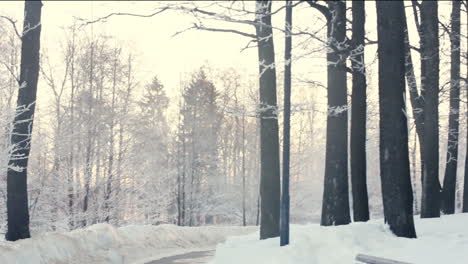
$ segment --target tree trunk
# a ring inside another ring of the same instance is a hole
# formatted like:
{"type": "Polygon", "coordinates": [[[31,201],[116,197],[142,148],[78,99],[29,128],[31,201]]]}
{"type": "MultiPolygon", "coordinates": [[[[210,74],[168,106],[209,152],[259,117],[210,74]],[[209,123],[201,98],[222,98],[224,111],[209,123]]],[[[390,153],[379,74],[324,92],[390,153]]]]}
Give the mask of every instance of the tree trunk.
{"type": "Polygon", "coordinates": [[[420,8],[421,20],[420,40],[421,62],[422,96],[425,100],[424,109],[424,134],[422,146],[424,145],[423,159],[424,163],[423,180],[421,211],[421,218],[440,217],[440,192],[441,188],[439,180],[439,119],[438,115],[439,93],[439,47],[438,24],[438,5],[436,1],[423,1],[420,8]]]}
{"type": "MultiPolygon", "coordinates": [[[[465,162],[464,183],[463,201],[463,205],[462,212],[466,213],[467,212],[468,212],[468,123],[465,127],[466,131],[466,139],[467,145],[465,151],[466,149],[465,162]]],[[[465,82],[466,102],[467,102],[466,106],[466,110],[467,124],[468,122],[468,81],[467,83],[468,75],[468,62],[466,65],[466,69],[467,79],[466,77],[465,82]]],[[[468,27],[467,29],[467,37],[468,35],[468,27]]],[[[468,59],[468,51],[466,55],[468,59]]],[[[468,21],[468,15],[467,17],[467,23],[468,21]]],[[[468,36],[467,38],[467,43],[468,41],[468,36]]]]}
{"type": "Polygon", "coordinates": [[[109,222],[111,218],[111,202],[112,188],[112,184],[114,173],[114,129],[115,123],[114,118],[116,100],[117,73],[117,59],[119,55],[116,49],[115,51],[114,56],[114,61],[112,71],[112,92],[111,109],[112,113],[110,118],[109,133],[109,149],[107,179],[105,192],[104,203],[106,213],[105,220],[107,222],[109,222]]]}
{"type": "Polygon", "coordinates": [[[378,39],[379,79],[380,132],[380,166],[384,212],[385,220],[394,234],[401,237],[415,238],[416,234],[414,226],[412,202],[413,202],[409,163],[408,142],[408,133],[405,100],[405,75],[404,28],[403,24],[404,16],[404,7],[402,1],[377,1],[378,39]]]}
{"type": "Polygon", "coordinates": [[[330,20],[327,24],[327,32],[328,42],[331,47],[327,54],[328,111],[327,120],[326,158],[324,187],[321,222],[320,224],[324,226],[350,224],[349,196],[348,175],[348,142],[347,133],[348,127],[347,112],[347,99],[346,70],[345,72],[346,60],[344,57],[344,50],[340,50],[339,45],[345,41],[346,35],[346,5],[344,1],[328,2],[328,7],[332,15],[330,20]]]}
{"type": "Polygon", "coordinates": [[[75,48],[76,50],[75,41],[76,34],[75,31],[75,27],[73,27],[72,41],[69,45],[69,49],[71,58],[70,67],[70,84],[71,88],[70,101],[69,109],[70,107],[70,121],[69,125],[70,133],[70,149],[69,156],[67,181],[68,189],[68,202],[69,224],[69,229],[73,230],[75,226],[74,215],[74,201],[75,197],[74,192],[74,182],[75,184],[74,175],[74,164],[75,134],[75,124],[74,120],[75,112],[74,114],[75,100],[75,48]]]}
{"type": "Polygon", "coordinates": [[[246,154],[245,141],[245,108],[243,108],[242,117],[242,222],[243,226],[247,226],[246,219],[246,173],[245,158],[246,154]]]}
{"type": "Polygon", "coordinates": [[[424,131],[424,101],[419,92],[417,86],[417,82],[413,63],[412,58],[407,24],[406,13],[405,11],[403,23],[405,38],[405,57],[406,59],[405,64],[406,68],[405,73],[407,85],[409,92],[412,111],[419,143],[421,170],[421,183],[424,169],[424,163],[423,159],[424,147],[423,141],[424,131]]]}
{"type": "Polygon", "coordinates": [[[11,139],[11,144],[14,148],[10,157],[7,174],[7,214],[8,222],[7,227],[6,240],[13,241],[30,237],[29,224],[28,199],[27,184],[27,171],[31,142],[36,101],[37,86],[39,71],[40,38],[41,26],[41,15],[42,1],[25,1],[24,21],[21,52],[21,64],[17,106],[11,139]]]}
{"type": "Polygon", "coordinates": [[[351,177],[353,201],[353,215],[354,221],[369,221],[369,215],[368,196],[366,178],[366,82],[364,54],[365,20],[365,5],[364,1],[352,1],[352,33],[353,51],[351,57],[352,71],[353,69],[352,80],[352,92],[351,135],[350,139],[351,143],[350,147],[351,153],[351,177]]]}
{"type": "Polygon", "coordinates": [[[290,199],[289,195],[290,177],[290,129],[291,107],[291,66],[292,62],[291,59],[292,41],[291,37],[292,19],[292,0],[286,0],[286,7],[285,30],[285,61],[284,84],[284,110],[283,133],[283,174],[282,185],[281,208],[281,224],[280,245],[284,246],[289,244],[290,199]]]}
{"type": "Polygon", "coordinates": [[[279,150],[279,133],[277,109],[276,82],[275,57],[274,49],[273,34],[271,24],[271,7],[272,1],[266,1],[256,0],[256,29],[258,45],[259,64],[260,124],[261,167],[260,193],[261,199],[261,212],[260,239],[265,239],[279,236],[280,198],[280,173],[279,150]]]}
{"type": "Polygon", "coordinates": [[[84,183],[85,192],[83,200],[82,210],[83,212],[82,225],[84,228],[87,224],[87,216],[89,201],[90,191],[90,187],[92,175],[92,155],[94,139],[95,134],[92,130],[92,124],[93,120],[92,116],[93,110],[93,93],[94,57],[94,44],[95,43],[91,42],[90,59],[89,82],[89,99],[87,113],[88,126],[87,131],[87,139],[85,159],[85,185],[84,183]]]}
{"type": "Polygon", "coordinates": [[[452,1],[451,28],[451,34],[450,38],[451,44],[451,74],[450,99],[449,122],[447,152],[446,164],[442,195],[442,211],[446,214],[453,214],[455,211],[455,203],[456,181],[458,152],[459,130],[460,90],[460,13],[461,1],[452,1]]]}

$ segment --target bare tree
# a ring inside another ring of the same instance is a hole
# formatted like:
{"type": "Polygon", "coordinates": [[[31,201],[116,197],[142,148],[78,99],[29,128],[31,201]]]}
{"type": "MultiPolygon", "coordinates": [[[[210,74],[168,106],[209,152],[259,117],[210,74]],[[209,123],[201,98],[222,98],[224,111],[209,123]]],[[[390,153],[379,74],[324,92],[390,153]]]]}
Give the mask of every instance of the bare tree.
{"type": "Polygon", "coordinates": [[[11,144],[15,148],[10,158],[7,176],[7,204],[8,230],[6,234],[6,240],[13,241],[30,237],[27,184],[27,173],[28,163],[31,145],[31,140],[36,103],[37,85],[39,73],[39,64],[41,21],[41,15],[42,1],[26,1],[24,11],[25,16],[23,28],[21,54],[21,65],[17,106],[15,119],[11,139],[11,144]]]}
{"type": "Polygon", "coordinates": [[[353,217],[354,221],[365,221],[369,220],[369,211],[367,185],[366,164],[366,121],[367,117],[366,110],[366,77],[364,55],[365,25],[365,5],[364,1],[352,1],[352,41],[353,49],[350,56],[352,68],[352,79],[351,124],[350,146],[351,156],[351,177],[353,201],[353,217]]]}
{"type": "Polygon", "coordinates": [[[408,134],[405,99],[405,50],[404,21],[404,7],[402,1],[377,1],[378,45],[379,75],[380,134],[380,156],[381,178],[385,221],[389,224],[391,230],[396,236],[414,238],[416,235],[412,211],[412,204],[413,200],[410,175],[408,145],[408,134]]]}
{"type": "Polygon", "coordinates": [[[414,2],[419,8],[421,17],[420,32],[421,68],[421,78],[422,96],[424,99],[424,130],[423,143],[424,147],[423,158],[424,165],[423,172],[423,182],[421,206],[421,218],[440,217],[440,194],[441,188],[439,180],[439,112],[438,108],[439,104],[439,46],[438,23],[438,3],[435,1],[424,1],[420,4],[414,2]]]}
{"type": "Polygon", "coordinates": [[[453,214],[455,210],[456,176],[457,172],[457,168],[459,135],[460,89],[460,17],[461,1],[452,1],[451,28],[450,36],[451,46],[451,70],[450,77],[451,81],[450,86],[450,97],[449,120],[449,124],[447,150],[446,166],[443,186],[441,210],[446,214],[453,214]]]}
{"type": "Polygon", "coordinates": [[[322,208],[321,225],[325,226],[350,224],[350,220],[348,174],[348,122],[347,118],[348,108],[347,102],[346,65],[346,61],[348,50],[348,42],[346,36],[346,5],[345,1],[327,1],[328,7],[317,3],[316,1],[307,1],[311,7],[315,8],[323,14],[327,20],[327,42],[328,46],[327,55],[327,97],[328,103],[327,126],[324,190],[322,208]]]}

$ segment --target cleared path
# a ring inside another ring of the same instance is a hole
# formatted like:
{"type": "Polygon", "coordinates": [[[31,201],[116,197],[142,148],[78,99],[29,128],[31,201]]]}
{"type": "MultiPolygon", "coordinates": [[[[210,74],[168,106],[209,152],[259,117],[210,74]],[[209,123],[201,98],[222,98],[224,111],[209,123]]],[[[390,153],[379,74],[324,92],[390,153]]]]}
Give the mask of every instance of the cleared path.
{"type": "Polygon", "coordinates": [[[215,251],[216,250],[211,250],[209,251],[203,251],[191,252],[187,253],[163,258],[146,263],[148,264],[202,264],[206,263],[211,260],[214,255],[215,251]]]}

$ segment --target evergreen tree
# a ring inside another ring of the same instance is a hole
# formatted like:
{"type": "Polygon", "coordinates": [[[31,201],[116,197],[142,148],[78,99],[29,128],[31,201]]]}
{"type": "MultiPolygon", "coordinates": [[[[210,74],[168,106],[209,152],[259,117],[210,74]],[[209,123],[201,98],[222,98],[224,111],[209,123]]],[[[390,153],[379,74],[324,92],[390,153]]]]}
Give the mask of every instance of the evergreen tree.
{"type": "Polygon", "coordinates": [[[211,222],[216,211],[216,207],[222,202],[218,198],[217,186],[220,186],[220,176],[218,172],[218,138],[221,116],[216,102],[218,95],[215,87],[212,82],[208,80],[205,71],[201,70],[193,75],[191,83],[184,89],[183,94],[184,107],[181,109],[182,121],[182,126],[185,148],[184,156],[185,154],[185,189],[186,203],[185,210],[187,225],[200,225],[204,218],[206,222],[211,222]]]}

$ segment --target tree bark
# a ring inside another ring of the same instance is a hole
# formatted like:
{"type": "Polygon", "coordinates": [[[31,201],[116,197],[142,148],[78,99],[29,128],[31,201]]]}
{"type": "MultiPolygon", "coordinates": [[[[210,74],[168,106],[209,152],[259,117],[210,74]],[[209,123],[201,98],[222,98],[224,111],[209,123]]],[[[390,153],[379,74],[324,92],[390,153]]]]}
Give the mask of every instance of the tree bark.
{"type": "Polygon", "coordinates": [[[424,148],[423,157],[424,163],[422,196],[421,209],[421,218],[440,217],[440,194],[441,188],[439,180],[439,119],[438,115],[439,93],[439,47],[438,24],[438,5],[436,1],[422,1],[420,8],[421,22],[420,39],[421,61],[422,96],[425,100],[424,109],[424,133],[423,142],[424,148]]]}
{"type": "Polygon", "coordinates": [[[456,182],[458,152],[459,130],[460,93],[460,15],[461,1],[452,1],[451,28],[451,33],[450,37],[451,45],[451,73],[450,98],[449,121],[447,152],[445,173],[443,185],[442,198],[442,211],[446,214],[453,214],[455,211],[455,204],[456,182]]]}
{"type": "Polygon", "coordinates": [[[27,171],[33,127],[34,115],[36,104],[37,85],[39,73],[40,39],[41,27],[41,15],[42,1],[25,1],[24,15],[25,13],[22,39],[20,75],[16,114],[14,121],[11,139],[11,144],[14,148],[10,157],[7,174],[7,227],[6,240],[13,241],[30,237],[29,224],[27,181],[27,171]]]}
{"type": "Polygon", "coordinates": [[[405,100],[405,52],[404,43],[405,39],[403,22],[404,18],[404,7],[402,1],[377,1],[378,38],[379,84],[380,128],[380,168],[385,221],[389,224],[390,228],[395,235],[402,237],[415,238],[416,234],[414,226],[412,202],[413,202],[409,163],[408,142],[408,133],[405,100]]]}
{"type": "MultiPolygon", "coordinates": [[[[467,124],[465,128],[466,130],[466,139],[467,145],[465,151],[466,149],[465,162],[464,183],[463,201],[463,205],[462,212],[466,213],[467,211],[468,213],[468,128],[468,124],[467,124]]],[[[468,82],[467,84],[468,77],[465,80],[466,104],[466,117],[468,117],[468,82]]],[[[466,65],[466,71],[467,77],[468,75],[468,62],[466,65]]],[[[468,35],[468,27],[467,29],[467,37],[468,35]]],[[[468,59],[468,51],[466,55],[468,59]]],[[[468,21],[468,15],[467,17],[467,23],[468,21]]],[[[467,38],[467,43],[468,41],[468,36],[467,38]]]]}
{"type": "Polygon", "coordinates": [[[286,0],[286,7],[285,30],[285,61],[284,84],[284,110],[283,133],[283,169],[281,205],[281,226],[280,245],[284,246],[289,244],[290,200],[289,192],[290,180],[290,129],[291,107],[291,59],[292,41],[291,37],[292,19],[292,0],[286,0]]]}
{"type": "Polygon", "coordinates": [[[328,104],[327,127],[326,149],[325,174],[323,200],[322,208],[321,225],[324,226],[350,224],[349,196],[348,175],[348,142],[347,133],[348,127],[347,112],[347,98],[346,71],[345,72],[346,61],[344,51],[340,50],[338,43],[344,43],[346,36],[346,5],[344,1],[328,2],[328,8],[332,15],[327,24],[327,35],[330,48],[327,54],[327,62],[328,104]]]}
{"type": "Polygon", "coordinates": [[[353,215],[354,221],[369,221],[369,216],[368,195],[366,179],[366,79],[364,55],[365,19],[365,5],[364,1],[352,1],[352,35],[353,51],[351,57],[352,71],[352,92],[351,125],[350,149],[351,151],[351,177],[353,201],[353,215]]]}
{"type": "Polygon", "coordinates": [[[271,7],[272,1],[266,1],[256,0],[256,29],[258,45],[259,67],[260,121],[261,170],[260,190],[261,204],[260,239],[264,239],[279,236],[280,198],[280,173],[279,150],[279,133],[277,109],[276,80],[275,59],[273,36],[271,24],[271,7]]]}
{"type": "Polygon", "coordinates": [[[403,22],[405,37],[405,56],[406,60],[405,64],[406,68],[405,74],[406,78],[407,86],[409,90],[410,99],[414,121],[419,142],[419,148],[421,168],[421,183],[424,169],[424,163],[423,159],[424,147],[423,141],[424,133],[424,100],[420,95],[419,91],[417,87],[417,82],[413,63],[412,58],[407,24],[406,11],[403,22]]]}

